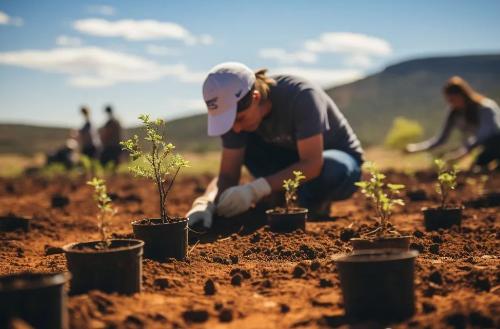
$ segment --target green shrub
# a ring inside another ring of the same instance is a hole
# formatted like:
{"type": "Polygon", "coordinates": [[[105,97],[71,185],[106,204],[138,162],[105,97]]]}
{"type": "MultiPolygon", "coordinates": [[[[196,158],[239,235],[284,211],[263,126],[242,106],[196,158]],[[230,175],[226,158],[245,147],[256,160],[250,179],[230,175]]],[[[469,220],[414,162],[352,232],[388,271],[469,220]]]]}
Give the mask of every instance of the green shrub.
{"type": "Polygon", "coordinates": [[[416,120],[412,120],[402,117],[398,117],[393,120],[393,124],[386,136],[385,145],[392,148],[400,149],[404,149],[407,144],[416,142],[420,139],[423,134],[423,129],[421,125],[416,120]]]}

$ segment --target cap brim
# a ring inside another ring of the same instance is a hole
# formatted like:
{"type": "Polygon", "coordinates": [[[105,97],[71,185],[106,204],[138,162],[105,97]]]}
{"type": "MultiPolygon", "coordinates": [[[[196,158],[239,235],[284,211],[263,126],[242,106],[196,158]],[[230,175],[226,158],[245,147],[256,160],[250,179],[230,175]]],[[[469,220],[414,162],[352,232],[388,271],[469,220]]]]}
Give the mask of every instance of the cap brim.
{"type": "Polygon", "coordinates": [[[232,127],[234,123],[236,116],[237,108],[237,104],[233,107],[228,109],[222,113],[214,116],[208,115],[208,136],[219,136],[224,134],[228,132],[232,127]]]}

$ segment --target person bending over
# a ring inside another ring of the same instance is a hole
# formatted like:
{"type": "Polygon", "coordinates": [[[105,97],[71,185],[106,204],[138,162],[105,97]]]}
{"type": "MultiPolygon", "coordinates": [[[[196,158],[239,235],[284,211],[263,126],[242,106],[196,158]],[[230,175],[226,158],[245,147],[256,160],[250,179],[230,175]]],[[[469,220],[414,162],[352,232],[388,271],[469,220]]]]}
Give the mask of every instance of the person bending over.
{"type": "Polygon", "coordinates": [[[213,213],[230,217],[246,212],[251,206],[276,191],[283,196],[283,180],[292,178],[294,171],[300,171],[307,177],[297,193],[299,206],[309,208],[312,215],[329,214],[330,201],[348,199],[357,189],[354,183],[360,180],[364,154],[358,139],[345,118],[331,98],[318,86],[301,77],[289,75],[266,77],[266,68],[254,72],[243,64],[227,62],[217,65],[208,74],[203,86],[203,96],[208,109],[208,136],[221,136],[223,146],[219,174],[208,186],[204,195],[196,199],[187,215],[190,226],[203,224],[206,229],[211,227],[213,213]],[[238,185],[243,164],[255,179],[243,185],[238,185]]]}
{"type": "Polygon", "coordinates": [[[434,137],[426,141],[419,143],[407,145],[406,150],[411,153],[429,150],[445,143],[453,129],[456,128],[460,130],[462,134],[462,147],[458,150],[446,156],[444,160],[451,161],[456,161],[468,154],[476,147],[482,146],[483,150],[477,158],[474,165],[478,171],[485,171],[490,163],[495,160],[500,161],[500,108],[496,102],[474,91],[462,78],[455,76],[448,80],[443,89],[443,93],[449,106],[447,109],[447,116],[442,128],[434,137]]]}

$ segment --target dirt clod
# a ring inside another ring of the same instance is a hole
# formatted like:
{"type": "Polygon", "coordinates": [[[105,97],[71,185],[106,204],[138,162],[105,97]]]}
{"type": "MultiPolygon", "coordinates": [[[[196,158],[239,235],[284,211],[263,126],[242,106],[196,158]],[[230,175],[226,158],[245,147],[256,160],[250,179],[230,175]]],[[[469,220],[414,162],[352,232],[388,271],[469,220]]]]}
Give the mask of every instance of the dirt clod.
{"type": "Polygon", "coordinates": [[[208,279],[205,283],[204,287],[204,291],[206,295],[214,295],[217,291],[216,283],[211,279],[208,279]]]}

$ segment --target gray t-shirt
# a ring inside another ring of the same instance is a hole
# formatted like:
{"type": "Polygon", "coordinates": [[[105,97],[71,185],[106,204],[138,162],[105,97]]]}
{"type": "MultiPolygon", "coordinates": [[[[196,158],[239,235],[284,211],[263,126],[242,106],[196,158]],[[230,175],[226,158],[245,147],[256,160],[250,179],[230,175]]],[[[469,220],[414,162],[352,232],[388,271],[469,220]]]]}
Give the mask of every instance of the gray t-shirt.
{"type": "MultiPolygon", "coordinates": [[[[343,151],[351,155],[361,164],[364,160],[364,155],[360,142],[347,121],[334,102],[323,90],[304,78],[288,75],[280,75],[271,77],[277,82],[276,86],[271,86],[269,98],[272,104],[271,112],[263,120],[255,133],[265,142],[293,150],[297,150],[297,141],[303,140],[318,134],[323,133],[324,149],[335,149],[343,151]]],[[[245,147],[251,132],[236,133],[231,129],[229,132],[221,136],[223,147],[233,149],[245,147]]]]}
{"type": "Polygon", "coordinates": [[[500,108],[496,102],[490,99],[484,98],[477,110],[479,119],[477,124],[467,122],[464,111],[454,110],[450,108],[447,109],[447,117],[443,126],[437,135],[426,141],[416,144],[416,151],[423,151],[432,149],[445,143],[449,137],[454,127],[462,132],[462,143],[465,148],[472,149],[484,143],[491,137],[500,134],[500,108]]]}

